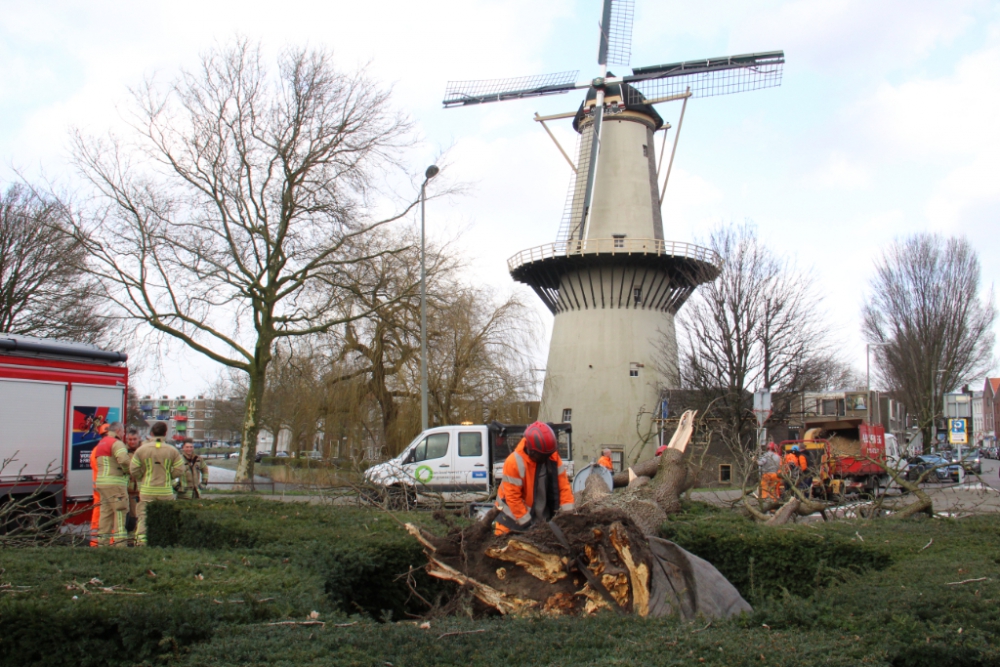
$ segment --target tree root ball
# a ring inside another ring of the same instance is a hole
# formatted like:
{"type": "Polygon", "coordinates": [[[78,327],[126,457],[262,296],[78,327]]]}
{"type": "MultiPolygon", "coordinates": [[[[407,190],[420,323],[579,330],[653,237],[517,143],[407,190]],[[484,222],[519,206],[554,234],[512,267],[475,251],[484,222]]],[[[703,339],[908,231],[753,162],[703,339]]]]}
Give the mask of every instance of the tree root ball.
{"type": "Polygon", "coordinates": [[[496,536],[482,529],[482,522],[461,530],[454,530],[444,537],[434,537],[420,531],[417,536],[428,550],[428,571],[435,576],[453,580],[471,589],[477,600],[502,613],[522,613],[533,611],[551,615],[581,615],[612,608],[611,601],[591,584],[579,568],[584,567],[600,582],[621,611],[645,616],[648,612],[650,584],[651,556],[647,539],[623,511],[605,507],[588,513],[558,515],[554,520],[571,548],[566,550],[547,523],[538,523],[526,532],[496,536]]]}

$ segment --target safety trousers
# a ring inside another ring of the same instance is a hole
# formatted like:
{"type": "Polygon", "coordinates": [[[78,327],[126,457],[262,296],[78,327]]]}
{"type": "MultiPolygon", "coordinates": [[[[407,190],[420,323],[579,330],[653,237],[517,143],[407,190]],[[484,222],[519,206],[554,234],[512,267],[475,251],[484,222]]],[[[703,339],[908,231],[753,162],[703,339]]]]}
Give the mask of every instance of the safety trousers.
{"type": "Polygon", "coordinates": [[[146,495],[140,493],[139,500],[136,506],[137,518],[136,545],[147,545],[147,510],[150,503],[157,502],[174,501],[174,495],[146,495]]]}
{"type": "Polygon", "coordinates": [[[100,509],[98,533],[98,546],[107,546],[113,543],[117,546],[125,546],[127,542],[126,521],[129,505],[126,486],[101,486],[96,488],[96,493],[100,494],[100,509]]]}
{"type": "Polygon", "coordinates": [[[760,495],[762,499],[780,499],[782,492],[782,482],[780,476],[776,473],[764,473],[761,479],[761,491],[760,495]]]}
{"type": "Polygon", "coordinates": [[[90,539],[89,546],[94,547],[99,546],[98,539],[100,528],[101,499],[99,491],[96,487],[93,493],[93,506],[90,525],[90,539]]]}

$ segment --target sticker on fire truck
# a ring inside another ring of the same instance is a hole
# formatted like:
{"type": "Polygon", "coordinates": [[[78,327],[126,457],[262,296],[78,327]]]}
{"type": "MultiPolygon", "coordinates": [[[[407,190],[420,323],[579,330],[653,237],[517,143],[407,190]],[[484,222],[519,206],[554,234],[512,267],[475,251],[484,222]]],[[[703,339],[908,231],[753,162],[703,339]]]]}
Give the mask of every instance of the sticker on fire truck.
{"type": "Polygon", "coordinates": [[[71,462],[71,470],[82,470],[90,468],[90,453],[100,440],[102,436],[98,433],[102,425],[117,422],[120,418],[120,407],[73,406],[73,424],[71,462]]]}

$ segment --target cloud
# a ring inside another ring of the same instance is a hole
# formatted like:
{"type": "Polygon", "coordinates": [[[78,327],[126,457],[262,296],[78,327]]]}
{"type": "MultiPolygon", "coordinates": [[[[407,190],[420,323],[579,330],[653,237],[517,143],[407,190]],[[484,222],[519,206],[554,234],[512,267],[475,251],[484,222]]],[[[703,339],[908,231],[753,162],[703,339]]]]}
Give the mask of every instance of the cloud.
{"type": "Polygon", "coordinates": [[[872,173],[869,167],[853,160],[843,152],[834,151],[825,162],[817,169],[802,176],[802,182],[807,185],[824,189],[853,191],[870,187],[872,180],[872,173]]]}

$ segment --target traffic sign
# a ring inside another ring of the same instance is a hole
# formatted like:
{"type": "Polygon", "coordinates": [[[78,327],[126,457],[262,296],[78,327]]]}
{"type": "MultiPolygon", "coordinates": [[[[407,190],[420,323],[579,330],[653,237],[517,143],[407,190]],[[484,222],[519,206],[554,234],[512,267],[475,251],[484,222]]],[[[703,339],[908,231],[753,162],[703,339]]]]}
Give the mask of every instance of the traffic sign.
{"type": "Polygon", "coordinates": [[[963,418],[954,418],[948,420],[949,429],[948,432],[948,439],[950,444],[968,444],[968,438],[967,419],[963,418]]]}

